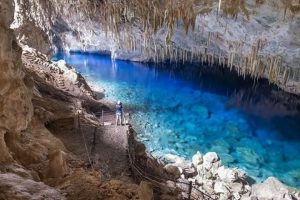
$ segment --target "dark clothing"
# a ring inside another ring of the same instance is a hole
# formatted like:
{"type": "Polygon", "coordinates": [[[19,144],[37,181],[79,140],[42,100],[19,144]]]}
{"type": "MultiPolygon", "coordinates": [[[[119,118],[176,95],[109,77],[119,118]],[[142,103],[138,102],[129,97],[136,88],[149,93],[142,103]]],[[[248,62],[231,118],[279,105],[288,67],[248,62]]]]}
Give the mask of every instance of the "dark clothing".
{"type": "Polygon", "coordinates": [[[117,104],[116,107],[116,113],[122,113],[122,105],[117,104]]]}

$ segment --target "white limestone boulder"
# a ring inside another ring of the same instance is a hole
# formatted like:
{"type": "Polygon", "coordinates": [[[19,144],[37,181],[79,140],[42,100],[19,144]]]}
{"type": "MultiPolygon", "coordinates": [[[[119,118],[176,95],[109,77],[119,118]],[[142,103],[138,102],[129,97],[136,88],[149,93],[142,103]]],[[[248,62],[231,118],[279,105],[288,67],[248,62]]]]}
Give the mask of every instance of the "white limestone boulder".
{"type": "Polygon", "coordinates": [[[241,170],[236,168],[230,169],[232,168],[227,168],[224,166],[222,166],[217,169],[217,175],[219,178],[221,180],[225,182],[231,182],[231,183],[240,179],[245,179],[246,173],[241,170]]]}
{"type": "Polygon", "coordinates": [[[221,166],[221,161],[218,155],[214,152],[210,152],[206,153],[203,157],[203,163],[202,165],[205,170],[210,171],[210,173],[211,173],[213,177],[215,177],[217,173],[217,169],[221,166]]]}
{"type": "Polygon", "coordinates": [[[219,181],[216,181],[214,185],[214,189],[215,193],[219,194],[223,193],[224,194],[230,193],[229,187],[223,182],[219,181]]]}
{"type": "Polygon", "coordinates": [[[219,155],[218,157],[217,153],[213,152],[210,152],[206,153],[203,157],[203,161],[205,162],[212,163],[216,162],[220,160],[219,155]]]}
{"type": "Polygon", "coordinates": [[[251,197],[255,197],[259,199],[263,199],[282,200],[298,199],[296,197],[292,195],[287,186],[282,183],[277,179],[273,177],[270,177],[262,183],[258,183],[253,185],[252,188],[252,192],[251,197]]]}
{"type": "Polygon", "coordinates": [[[194,167],[198,167],[197,166],[202,164],[203,162],[202,154],[198,151],[197,152],[195,155],[193,155],[192,159],[192,163],[194,167]]]}

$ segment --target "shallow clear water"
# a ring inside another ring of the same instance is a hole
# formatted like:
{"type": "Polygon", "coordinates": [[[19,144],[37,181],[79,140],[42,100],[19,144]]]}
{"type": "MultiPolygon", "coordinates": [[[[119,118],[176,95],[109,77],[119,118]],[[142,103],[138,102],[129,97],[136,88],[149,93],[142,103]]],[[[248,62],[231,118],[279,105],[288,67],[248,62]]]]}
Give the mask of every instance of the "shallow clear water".
{"type": "Polygon", "coordinates": [[[202,70],[200,66],[181,66],[176,68],[171,64],[158,68],[153,66],[121,61],[112,61],[110,57],[94,54],[74,53],[70,54],[58,53],[52,60],[63,59],[69,64],[75,67],[87,80],[91,85],[105,89],[105,98],[112,101],[121,100],[124,105],[124,109],[132,113],[133,125],[138,133],[138,138],[145,143],[149,151],[158,157],[168,153],[174,154],[190,158],[198,150],[203,153],[215,150],[220,156],[224,165],[241,167],[251,176],[259,182],[269,176],[274,176],[294,187],[300,188],[300,118],[298,104],[293,105],[294,97],[287,96],[280,98],[273,93],[282,93],[272,86],[267,85],[264,81],[254,86],[251,80],[243,80],[227,70],[223,69],[219,71],[214,69],[202,70]]]}

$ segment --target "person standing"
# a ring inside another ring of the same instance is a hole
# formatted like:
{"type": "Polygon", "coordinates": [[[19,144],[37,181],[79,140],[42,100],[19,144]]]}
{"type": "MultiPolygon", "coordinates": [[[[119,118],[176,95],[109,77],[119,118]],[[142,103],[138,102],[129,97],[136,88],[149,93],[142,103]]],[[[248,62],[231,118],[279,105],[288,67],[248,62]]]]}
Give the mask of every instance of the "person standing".
{"type": "Polygon", "coordinates": [[[122,125],[122,121],[123,115],[122,117],[123,113],[123,110],[121,101],[118,101],[116,105],[116,123],[117,127],[120,121],[120,125],[122,125]]]}

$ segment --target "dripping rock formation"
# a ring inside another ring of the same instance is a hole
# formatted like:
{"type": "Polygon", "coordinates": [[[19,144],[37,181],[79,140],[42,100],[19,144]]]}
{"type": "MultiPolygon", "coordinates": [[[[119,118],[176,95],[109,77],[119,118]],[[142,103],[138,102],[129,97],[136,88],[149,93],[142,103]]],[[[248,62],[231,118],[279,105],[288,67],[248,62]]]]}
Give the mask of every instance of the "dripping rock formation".
{"type": "Polygon", "coordinates": [[[20,42],[35,48],[44,54],[50,54],[54,49],[63,50],[97,51],[111,53],[113,58],[137,61],[144,61],[163,62],[168,60],[172,62],[197,62],[221,65],[237,70],[241,76],[250,75],[256,78],[263,77],[274,83],[289,92],[299,94],[300,36],[300,6],[298,0],[264,0],[260,1],[244,0],[216,0],[212,1],[204,0],[187,1],[171,0],[160,1],[156,0],[150,1],[133,0],[105,1],[70,0],[66,2],[61,0],[38,1],[30,0],[15,0],[15,19],[12,25],[20,42]]]}
{"type": "MultiPolygon", "coordinates": [[[[177,63],[194,62],[223,65],[238,71],[240,75],[249,75],[267,78],[287,91],[299,94],[300,30],[299,2],[291,0],[285,1],[270,0],[260,1],[241,0],[237,1],[224,0],[212,1],[205,0],[169,1],[160,1],[122,0],[118,1],[96,0],[1,0],[0,5],[0,182],[0,199],[179,199],[183,198],[178,185],[161,183],[157,193],[149,182],[143,181],[138,185],[129,175],[114,176],[109,173],[114,169],[103,170],[104,163],[87,163],[82,157],[82,152],[77,153],[76,148],[67,146],[68,141],[74,142],[75,138],[66,138],[67,132],[75,133],[76,120],[81,114],[89,128],[94,127],[97,122],[92,112],[100,108],[110,108],[95,99],[95,95],[82,76],[64,62],[50,62],[48,56],[56,50],[98,51],[104,53],[110,53],[113,58],[137,61],[163,62],[168,61],[177,63]]],[[[265,183],[250,185],[234,181],[242,181],[238,171],[223,168],[217,155],[213,153],[203,156],[199,153],[194,156],[192,162],[173,157],[163,164],[146,153],[143,144],[135,143],[133,146],[137,156],[148,170],[167,177],[200,183],[203,190],[218,198],[248,199],[252,198],[271,199],[278,194],[281,199],[300,199],[299,194],[273,178],[269,178],[265,183]],[[265,193],[261,193],[260,188],[264,188],[265,193]],[[278,188],[277,194],[274,188],[278,188]]]]}

